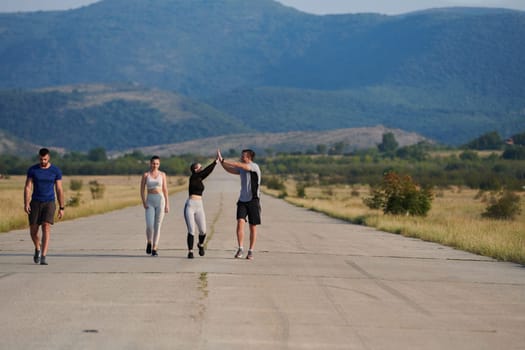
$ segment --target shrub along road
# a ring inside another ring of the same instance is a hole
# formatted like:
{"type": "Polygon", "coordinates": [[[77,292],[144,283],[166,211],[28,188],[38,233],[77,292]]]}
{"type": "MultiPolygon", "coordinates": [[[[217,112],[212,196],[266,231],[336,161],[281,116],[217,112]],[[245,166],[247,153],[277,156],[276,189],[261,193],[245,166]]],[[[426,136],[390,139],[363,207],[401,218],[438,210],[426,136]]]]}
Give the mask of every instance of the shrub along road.
{"type": "Polygon", "coordinates": [[[254,261],[233,258],[236,244],[234,212],[239,186],[238,179],[219,168],[206,180],[205,203],[209,237],[206,256],[186,259],[186,232],[182,213],[186,192],[171,196],[172,209],[164,221],[158,258],[145,255],[144,215],[142,207],[134,207],[102,215],[54,224],[47,266],[33,265],[32,246],[27,229],[0,234],[0,319],[0,336],[3,349],[145,349],[178,349],[182,348],[219,349],[520,349],[525,341],[525,268],[519,265],[500,262],[438,245],[353,225],[293,206],[274,198],[263,196],[263,219],[254,261]]]}

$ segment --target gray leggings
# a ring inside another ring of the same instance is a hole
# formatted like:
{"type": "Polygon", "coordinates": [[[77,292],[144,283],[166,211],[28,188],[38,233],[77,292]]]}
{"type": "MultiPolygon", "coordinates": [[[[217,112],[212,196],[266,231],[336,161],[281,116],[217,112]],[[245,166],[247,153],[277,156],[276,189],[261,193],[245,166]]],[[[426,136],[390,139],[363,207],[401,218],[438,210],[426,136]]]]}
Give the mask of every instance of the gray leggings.
{"type": "Polygon", "coordinates": [[[147,240],[152,242],[153,246],[157,246],[159,241],[160,235],[160,231],[165,212],[165,199],[163,194],[148,194],[147,197],[146,203],[148,207],[145,211],[146,225],[146,230],[147,240]]]}
{"type": "Polygon", "coordinates": [[[195,227],[197,225],[199,235],[204,235],[206,232],[206,219],[202,200],[187,199],[184,210],[184,214],[185,220],[187,227],[188,234],[194,236],[196,232],[195,227]]]}

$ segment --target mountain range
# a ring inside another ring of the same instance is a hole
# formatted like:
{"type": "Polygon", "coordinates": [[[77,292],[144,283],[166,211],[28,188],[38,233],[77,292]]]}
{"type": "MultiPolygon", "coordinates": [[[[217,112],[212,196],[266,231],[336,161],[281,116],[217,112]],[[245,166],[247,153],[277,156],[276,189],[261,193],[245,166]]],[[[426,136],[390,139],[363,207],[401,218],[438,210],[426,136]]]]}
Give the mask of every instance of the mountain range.
{"type": "Polygon", "coordinates": [[[301,131],[321,131],[382,125],[387,128],[402,129],[446,144],[460,144],[487,131],[496,130],[504,137],[525,129],[525,12],[499,9],[455,8],[424,11],[395,16],[360,14],[318,16],[304,13],[269,0],[104,0],[76,10],[9,14],[0,14],[0,120],[4,133],[32,143],[82,150],[100,146],[113,150],[160,145],[218,136],[251,133],[283,133],[301,131]]]}

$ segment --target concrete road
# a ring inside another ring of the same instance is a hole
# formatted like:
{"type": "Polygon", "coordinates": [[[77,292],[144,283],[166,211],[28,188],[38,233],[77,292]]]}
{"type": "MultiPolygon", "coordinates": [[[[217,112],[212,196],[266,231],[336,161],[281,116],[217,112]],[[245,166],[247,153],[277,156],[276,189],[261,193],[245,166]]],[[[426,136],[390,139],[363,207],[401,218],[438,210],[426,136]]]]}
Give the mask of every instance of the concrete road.
{"type": "Polygon", "coordinates": [[[238,179],[219,168],[206,181],[205,202],[209,237],[206,256],[186,259],[186,232],[182,214],[186,193],[178,193],[171,198],[172,210],[164,221],[158,258],[145,255],[144,212],[142,207],[135,207],[93,217],[57,223],[53,228],[47,267],[32,263],[33,248],[27,229],[0,234],[0,349],[364,349],[369,350],[390,349],[525,349],[525,268],[519,265],[500,262],[438,245],[353,225],[293,206],[265,195],[262,199],[264,224],[260,227],[255,260],[233,259],[236,244],[234,210],[239,187],[238,179]]]}

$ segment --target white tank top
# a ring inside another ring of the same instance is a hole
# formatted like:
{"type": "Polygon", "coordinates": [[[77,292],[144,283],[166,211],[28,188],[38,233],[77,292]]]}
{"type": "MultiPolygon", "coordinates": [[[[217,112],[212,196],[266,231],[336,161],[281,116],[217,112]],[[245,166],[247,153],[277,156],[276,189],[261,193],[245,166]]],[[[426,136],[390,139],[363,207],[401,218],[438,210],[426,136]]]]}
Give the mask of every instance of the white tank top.
{"type": "Polygon", "coordinates": [[[148,190],[158,189],[162,189],[163,182],[163,178],[161,173],[158,174],[157,178],[153,178],[148,172],[148,175],[146,179],[146,186],[148,190]]]}

